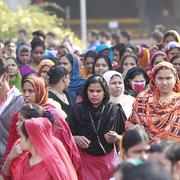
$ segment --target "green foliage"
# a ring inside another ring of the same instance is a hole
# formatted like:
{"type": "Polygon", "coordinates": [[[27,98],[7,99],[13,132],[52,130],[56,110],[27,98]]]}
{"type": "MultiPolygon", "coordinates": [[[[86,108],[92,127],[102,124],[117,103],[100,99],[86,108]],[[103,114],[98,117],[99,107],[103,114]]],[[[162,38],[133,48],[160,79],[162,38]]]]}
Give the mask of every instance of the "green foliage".
{"type": "MultiPolygon", "coordinates": [[[[61,18],[56,17],[56,15],[49,15],[45,10],[40,8],[40,7],[35,6],[31,6],[27,9],[19,9],[15,11],[13,11],[4,6],[0,5],[0,39],[3,40],[12,39],[16,40],[18,30],[24,28],[28,30],[29,34],[36,30],[43,30],[45,33],[51,31],[51,32],[55,32],[59,38],[59,42],[67,35],[73,35],[73,33],[71,30],[65,29],[62,28],[63,23],[63,19],[61,18]]],[[[82,45],[76,36],[76,41],[80,46],[82,45]]]]}

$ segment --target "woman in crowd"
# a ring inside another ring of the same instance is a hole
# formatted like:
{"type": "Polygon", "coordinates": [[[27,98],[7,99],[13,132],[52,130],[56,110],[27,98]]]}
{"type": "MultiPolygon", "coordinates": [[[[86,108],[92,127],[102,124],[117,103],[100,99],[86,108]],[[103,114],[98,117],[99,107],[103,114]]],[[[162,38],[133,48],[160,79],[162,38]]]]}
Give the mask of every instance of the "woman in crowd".
{"type": "Polygon", "coordinates": [[[47,180],[51,179],[56,180],[66,179],[65,180],[73,179],[77,179],[77,175],[70,159],[65,149],[62,144],[59,140],[52,136],[52,126],[47,118],[33,118],[24,121],[21,128],[20,141],[20,151],[26,151],[21,160],[17,164],[15,168],[15,175],[14,179],[21,180],[25,180],[41,178],[42,179],[47,180]]]}
{"type": "Polygon", "coordinates": [[[68,87],[68,89],[72,97],[73,101],[73,103],[75,103],[77,99],[78,95],[80,95],[82,94],[82,90],[85,82],[85,79],[82,78],[79,74],[80,74],[78,61],[76,57],[72,54],[67,54],[65,55],[60,57],[59,61],[59,65],[67,70],[68,75],[70,79],[70,83],[68,87]]]}
{"type": "Polygon", "coordinates": [[[7,63],[4,59],[0,59],[0,148],[0,169],[1,167],[4,153],[6,148],[7,140],[9,133],[9,128],[13,114],[19,110],[22,106],[24,103],[22,95],[16,87],[14,86],[11,87],[9,84],[9,79],[8,74],[9,72],[7,63]]]}
{"type": "MultiPolygon", "coordinates": [[[[48,88],[46,84],[42,78],[31,75],[32,76],[28,76],[24,81],[23,80],[22,87],[24,98],[25,103],[35,103],[41,106],[46,110],[50,111],[54,119],[53,126],[53,135],[58,138],[62,142],[66,149],[74,165],[77,172],[80,166],[80,162],[78,150],[71,133],[69,128],[67,124],[55,107],[48,102],[48,88]]],[[[18,120],[18,113],[16,113],[13,118],[11,122],[11,127],[10,125],[9,133],[10,135],[8,141],[10,142],[7,144],[6,151],[6,156],[8,155],[12,147],[12,146],[17,139],[15,138],[17,137],[16,124],[18,120]]]]}
{"type": "Polygon", "coordinates": [[[144,127],[149,136],[152,143],[156,142],[160,140],[172,140],[180,142],[179,131],[180,133],[180,124],[179,120],[180,114],[179,107],[180,109],[180,82],[178,77],[177,72],[173,65],[167,62],[160,62],[153,70],[151,80],[148,88],[144,91],[136,98],[133,109],[133,113],[127,122],[127,128],[133,125],[138,124],[144,127]]]}
{"type": "Polygon", "coordinates": [[[97,58],[97,53],[94,51],[91,50],[89,51],[85,54],[83,62],[84,66],[80,71],[81,76],[85,79],[86,79],[92,75],[93,75],[93,66],[96,56],[97,58]]]}
{"type": "Polygon", "coordinates": [[[112,47],[114,60],[113,63],[113,69],[119,71],[121,66],[121,59],[123,56],[126,50],[126,46],[122,43],[119,43],[117,44],[112,47]]]}
{"type": "Polygon", "coordinates": [[[180,36],[178,32],[174,30],[168,30],[164,35],[162,45],[163,43],[163,47],[165,50],[165,48],[169,42],[174,41],[180,43],[180,36]]]}
{"type": "Polygon", "coordinates": [[[132,95],[130,96],[136,97],[139,93],[145,89],[149,82],[149,78],[147,74],[143,68],[139,67],[134,67],[132,68],[128,71],[124,80],[125,88],[125,94],[132,95]]]}
{"type": "Polygon", "coordinates": [[[148,158],[148,152],[150,148],[149,140],[148,136],[145,132],[145,131],[138,127],[137,128],[131,129],[125,132],[122,139],[122,153],[121,155],[122,159],[135,158],[142,159],[140,160],[146,161],[148,158]]]}
{"type": "Polygon", "coordinates": [[[124,92],[125,88],[124,87],[124,82],[122,76],[119,72],[113,71],[107,71],[103,76],[107,83],[109,87],[110,96],[110,100],[111,102],[121,104],[122,107],[125,113],[127,118],[131,115],[132,111],[132,106],[134,101],[134,97],[133,97],[129,95],[125,95],[124,92]]]}
{"type": "Polygon", "coordinates": [[[42,63],[40,63],[38,68],[37,71],[38,76],[42,77],[48,85],[49,83],[49,75],[48,77],[47,73],[52,66],[55,65],[53,61],[48,59],[44,59],[44,60],[40,62],[42,63]]]}
{"type": "Polygon", "coordinates": [[[68,87],[69,83],[69,78],[67,76],[67,70],[65,68],[61,67],[52,66],[48,72],[49,80],[49,98],[51,98],[56,101],[61,105],[63,111],[68,115],[70,114],[71,110],[71,106],[72,104],[68,91],[66,91],[68,87]]]}
{"type": "Polygon", "coordinates": [[[11,85],[15,85],[16,88],[20,90],[21,88],[21,82],[22,78],[20,73],[18,69],[18,67],[16,63],[16,59],[12,57],[8,57],[7,59],[6,57],[7,64],[9,68],[9,73],[8,71],[9,77],[9,82],[11,85]]]}
{"type": "Polygon", "coordinates": [[[176,55],[172,57],[170,61],[174,66],[175,67],[178,74],[179,79],[180,77],[180,55],[176,55]]]}
{"type": "Polygon", "coordinates": [[[105,72],[110,71],[108,70],[112,70],[112,65],[110,59],[109,60],[108,56],[104,55],[98,55],[95,60],[93,66],[93,74],[98,75],[99,75],[103,76],[105,72]]]}
{"type": "Polygon", "coordinates": [[[170,42],[169,42],[165,48],[165,52],[167,56],[167,60],[170,61],[172,57],[176,55],[180,55],[180,43],[178,43],[174,41],[170,42]]]}
{"type": "Polygon", "coordinates": [[[69,119],[70,127],[80,151],[80,154],[84,170],[85,178],[87,180],[103,179],[108,180],[112,174],[115,164],[114,150],[116,141],[119,142],[118,138],[118,134],[122,134],[124,131],[124,125],[126,118],[123,110],[120,105],[114,104],[109,101],[109,96],[108,87],[106,82],[103,77],[98,75],[94,75],[87,79],[84,89],[83,94],[83,102],[75,105],[73,108],[71,116],[69,119]]]}
{"type": "Polygon", "coordinates": [[[40,63],[44,58],[45,50],[45,45],[43,41],[38,38],[36,38],[32,40],[31,43],[31,48],[32,46],[31,53],[31,60],[30,65],[31,69],[35,72],[37,72],[38,67],[40,63]]]}
{"type": "Polygon", "coordinates": [[[23,76],[32,72],[32,70],[29,65],[28,63],[30,62],[31,49],[30,45],[24,43],[20,43],[17,47],[16,52],[16,58],[19,70],[22,76],[23,76]]]}
{"type": "Polygon", "coordinates": [[[147,69],[148,70],[147,74],[148,73],[149,76],[151,72],[154,67],[159,63],[165,60],[166,60],[167,56],[166,55],[163,51],[159,51],[159,50],[155,52],[154,52],[151,57],[150,62],[150,63],[147,69]]]}
{"type": "Polygon", "coordinates": [[[124,79],[129,69],[133,68],[134,67],[138,66],[138,59],[136,55],[132,54],[124,54],[124,55],[121,60],[121,70],[120,70],[122,74],[123,78],[124,79]]]}

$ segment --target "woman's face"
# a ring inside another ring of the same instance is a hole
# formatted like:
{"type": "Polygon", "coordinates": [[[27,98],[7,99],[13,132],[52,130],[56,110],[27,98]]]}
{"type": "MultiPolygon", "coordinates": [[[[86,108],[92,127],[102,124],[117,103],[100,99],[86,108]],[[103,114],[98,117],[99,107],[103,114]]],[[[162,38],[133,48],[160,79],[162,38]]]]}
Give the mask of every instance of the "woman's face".
{"type": "Polygon", "coordinates": [[[175,67],[177,71],[179,78],[180,76],[180,57],[176,59],[171,63],[175,66],[175,67]]]}
{"type": "Polygon", "coordinates": [[[142,142],[140,143],[135,145],[127,150],[125,153],[126,158],[140,158],[138,159],[145,160],[145,162],[148,158],[148,152],[150,148],[150,145],[146,142],[142,142]]]}
{"type": "Polygon", "coordinates": [[[173,92],[173,89],[175,85],[176,81],[174,73],[169,69],[163,69],[159,70],[159,71],[155,77],[155,85],[158,90],[161,96],[162,95],[167,95],[172,92],[173,92]]]}
{"type": "Polygon", "coordinates": [[[131,87],[133,91],[139,93],[144,90],[144,89],[146,85],[146,81],[143,75],[141,73],[140,75],[136,75],[132,80],[129,80],[130,82],[131,87]]]}
{"type": "Polygon", "coordinates": [[[66,55],[68,52],[68,50],[64,47],[62,47],[58,49],[57,58],[61,58],[59,57],[66,55]]]}
{"type": "Polygon", "coordinates": [[[163,56],[161,55],[157,55],[155,58],[155,59],[153,63],[153,67],[154,67],[161,62],[164,61],[163,56]]]}
{"type": "Polygon", "coordinates": [[[11,78],[15,77],[18,72],[18,67],[14,60],[12,59],[8,59],[7,62],[7,64],[9,68],[9,73],[8,73],[10,77],[11,78]]]}
{"type": "Polygon", "coordinates": [[[16,129],[18,134],[21,135],[21,129],[22,125],[25,120],[21,113],[18,113],[18,120],[16,124],[16,129]]]}
{"type": "Polygon", "coordinates": [[[25,103],[35,103],[35,95],[36,97],[35,92],[33,85],[29,82],[25,82],[23,88],[23,95],[25,103]]]}
{"type": "Polygon", "coordinates": [[[93,73],[93,67],[94,59],[91,57],[87,57],[85,61],[84,62],[84,66],[87,71],[91,74],[93,73]]]}
{"type": "Polygon", "coordinates": [[[137,66],[136,61],[133,57],[128,57],[124,59],[123,66],[123,72],[126,72],[130,69],[137,66]]]}
{"type": "Polygon", "coordinates": [[[87,89],[87,92],[88,98],[91,103],[93,107],[98,107],[101,103],[103,101],[104,95],[104,91],[100,83],[92,83],[92,85],[91,83],[87,89]]]}
{"type": "Polygon", "coordinates": [[[119,77],[121,76],[116,75],[112,77],[109,83],[109,87],[110,95],[114,97],[117,97],[121,95],[122,93],[123,86],[123,82],[121,78],[119,77]]]}
{"type": "Polygon", "coordinates": [[[20,52],[18,56],[19,61],[24,65],[28,63],[30,60],[30,52],[20,52]]]}
{"type": "Polygon", "coordinates": [[[45,51],[43,48],[44,47],[38,46],[40,47],[37,47],[32,51],[31,56],[34,62],[38,64],[44,59],[44,55],[45,51]]]}
{"type": "Polygon", "coordinates": [[[20,145],[22,150],[25,151],[26,151],[30,150],[31,144],[29,138],[26,138],[22,133],[21,131],[20,138],[20,145]]]}
{"type": "Polygon", "coordinates": [[[177,40],[173,37],[175,36],[169,35],[165,38],[164,45],[165,48],[169,42],[175,41],[177,40]]]}
{"type": "Polygon", "coordinates": [[[104,58],[101,58],[97,60],[94,67],[94,71],[95,75],[99,75],[103,76],[105,72],[107,72],[109,69],[108,65],[104,58]]]}
{"type": "Polygon", "coordinates": [[[43,68],[41,70],[40,76],[44,79],[47,84],[49,84],[49,76],[47,74],[48,70],[49,72],[50,67],[45,65],[44,67],[43,65],[43,68]]]}
{"type": "Polygon", "coordinates": [[[114,61],[115,61],[119,63],[120,59],[120,54],[118,50],[117,52],[116,48],[114,51],[113,49],[113,53],[114,61]]]}
{"type": "Polygon", "coordinates": [[[64,56],[63,56],[59,59],[59,63],[60,67],[64,67],[67,71],[68,74],[71,74],[72,68],[72,66],[68,59],[69,58],[67,58],[64,56]]]}
{"type": "Polygon", "coordinates": [[[170,61],[172,57],[176,55],[180,55],[180,49],[178,48],[174,48],[167,53],[168,59],[170,61]]]}

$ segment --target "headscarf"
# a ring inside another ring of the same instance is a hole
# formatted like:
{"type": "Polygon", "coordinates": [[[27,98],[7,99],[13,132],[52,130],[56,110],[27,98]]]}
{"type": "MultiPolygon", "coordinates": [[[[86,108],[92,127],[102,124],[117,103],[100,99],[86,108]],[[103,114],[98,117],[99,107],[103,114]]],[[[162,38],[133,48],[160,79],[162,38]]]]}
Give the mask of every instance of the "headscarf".
{"type": "Polygon", "coordinates": [[[113,97],[115,96],[110,95],[110,101],[114,103],[121,104],[122,107],[125,113],[127,118],[129,117],[132,111],[132,106],[134,101],[134,97],[127,95],[124,94],[125,89],[124,85],[124,81],[121,74],[119,72],[115,71],[107,71],[103,76],[107,83],[108,87],[109,87],[111,78],[116,75],[117,76],[119,76],[121,80],[122,84],[122,88],[121,93],[118,97],[113,97]]]}
{"type": "Polygon", "coordinates": [[[112,64],[113,58],[113,52],[111,48],[110,48],[105,44],[101,44],[96,47],[96,52],[100,54],[104,54],[102,52],[105,50],[109,50],[109,56],[108,56],[112,64]]]}
{"type": "Polygon", "coordinates": [[[30,45],[29,45],[25,43],[20,43],[22,44],[19,44],[16,50],[16,59],[19,67],[20,66],[23,64],[19,61],[19,55],[21,52],[21,51],[25,49],[29,52],[31,52],[31,48],[30,45]]]}
{"type": "Polygon", "coordinates": [[[178,32],[174,30],[168,30],[164,35],[163,39],[163,43],[162,43],[164,46],[165,39],[167,36],[172,34],[173,35],[176,37],[178,43],[180,43],[180,36],[178,32]]]}
{"type": "Polygon", "coordinates": [[[165,53],[168,54],[168,52],[175,48],[176,48],[180,49],[180,43],[178,42],[172,41],[170,42],[169,42],[165,48],[165,53]]]}
{"type": "MultiPolygon", "coordinates": [[[[56,139],[56,138],[52,136],[52,126],[48,119],[44,118],[33,118],[25,121],[25,128],[27,132],[29,138],[36,151],[41,157],[43,159],[43,163],[45,167],[45,168],[49,173],[53,180],[57,180],[66,179],[64,180],[73,179],[77,180],[77,176],[74,168],[64,147],[61,142],[56,139]]],[[[21,178],[24,176],[28,179],[26,176],[28,176],[28,174],[20,174],[23,173],[23,170],[19,168],[19,172],[18,170],[17,173],[21,178]]],[[[36,176],[34,173],[34,177],[36,176]]]]}
{"type": "Polygon", "coordinates": [[[146,129],[145,130],[148,134],[152,143],[154,143],[158,141],[163,139],[166,140],[173,140],[179,142],[180,142],[180,120],[179,122],[180,114],[180,83],[177,72],[171,63],[164,61],[154,67],[153,71],[152,71],[150,83],[147,89],[139,94],[136,99],[135,104],[134,102],[133,112],[131,116],[128,120],[126,124],[127,128],[131,124],[138,124],[142,127],[146,129]],[[177,94],[172,100],[168,102],[163,104],[159,103],[159,93],[155,85],[155,72],[156,72],[164,67],[165,67],[173,71],[176,79],[176,84],[175,82],[174,90],[177,94]]]}
{"type": "Polygon", "coordinates": [[[21,86],[22,78],[20,72],[18,71],[14,79],[10,79],[9,82],[11,84],[15,85],[15,86],[17,89],[21,90],[21,86]]]}
{"type": "Polygon", "coordinates": [[[164,61],[160,63],[155,66],[153,70],[151,75],[151,79],[149,85],[150,87],[154,92],[157,91],[155,87],[155,81],[154,83],[155,76],[155,72],[160,69],[164,67],[165,67],[173,71],[174,74],[176,79],[176,82],[173,90],[178,93],[180,93],[180,82],[177,72],[175,68],[171,63],[164,61]]]}
{"type": "Polygon", "coordinates": [[[45,60],[41,61],[39,65],[37,70],[37,74],[40,76],[42,70],[44,66],[48,66],[49,68],[53,66],[54,65],[55,65],[53,61],[49,59],[43,59],[45,60]]]}
{"type": "Polygon", "coordinates": [[[77,60],[76,56],[75,56],[71,54],[72,56],[72,61],[73,59],[72,66],[71,76],[70,83],[68,89],[70,92],[74,100],[75,98],[76,100],[77,94],[77,93],[80,89],[81,91],[84,86],[85,80],[86,79],[83,79],[80,75],[78,60],[77,60]]]}
{"type": "Polygon", "coordinates": [[[44,80],[45,79],[40,78],[42,77],[33,76],[29,76],[28,78],[24,80],[23,85],[26,81],[27,82],[31,83],[34,88],[35,94],[35,102],[33,102],[39,105],[42,106],[46,104],[48,99],[48,88],[44,80]]]}

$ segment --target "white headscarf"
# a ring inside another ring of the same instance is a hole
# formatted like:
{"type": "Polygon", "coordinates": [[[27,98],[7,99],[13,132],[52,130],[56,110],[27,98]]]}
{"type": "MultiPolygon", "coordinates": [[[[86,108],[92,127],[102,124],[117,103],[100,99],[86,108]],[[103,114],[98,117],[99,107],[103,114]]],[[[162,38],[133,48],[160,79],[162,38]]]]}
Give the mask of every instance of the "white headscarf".
{"type": "Polygon", "coordinates": [[[117,97],[115,97],[110,94],[110,101],[114,103],[118,103],[121,104],[122,107],[125,113],[127,118],[129,117],[132,111],[132,106],[134,101],[134,97],[133,97],[129,95],[124,95],[125,88],[124,85],[124,81],[121,74],[120,73],[116,71],[110,70],[111,71],[107,71],[103,76],[107,83],[107,84],[109,88],[111,78],[116,75],[117,76],[119,76],[122,82],[122,89],[121,94],[117,97]]]}

